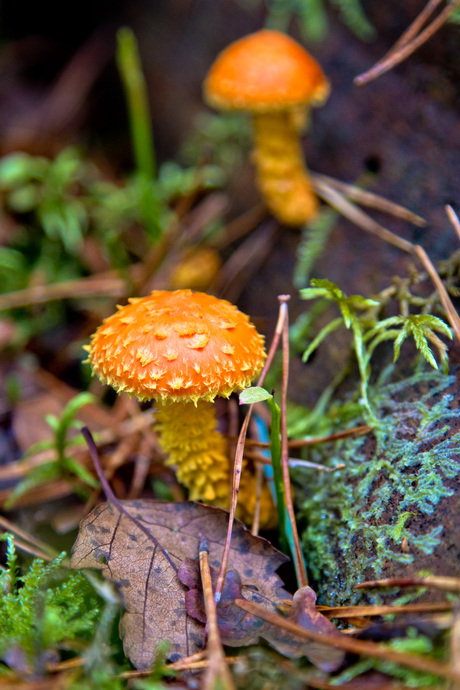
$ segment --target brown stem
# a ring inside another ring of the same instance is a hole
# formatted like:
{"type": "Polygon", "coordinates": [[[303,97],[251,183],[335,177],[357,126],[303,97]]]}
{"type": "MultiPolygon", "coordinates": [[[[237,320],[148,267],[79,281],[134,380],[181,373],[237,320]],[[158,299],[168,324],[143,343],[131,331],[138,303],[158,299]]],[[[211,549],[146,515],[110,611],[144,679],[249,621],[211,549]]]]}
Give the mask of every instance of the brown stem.
{"type": "Polygon", "coordinates": [[[282,391],[281,400],[281,459],[286,507],[291,525],[292,537],[294,545],[294,551],[293,556],[298,582],[299,588],[309,585],[302,552],[300,545],[294,511],[289,470],[288,436],[287,431],[287,415],[286,411],[287,403],[287,392],[289,368],[289,327],[287,302],[291,296],[283,295],[278,297],[280,304],[280,314],[283,314],[283,329],[282,334],[283,356],[282,391]]]}

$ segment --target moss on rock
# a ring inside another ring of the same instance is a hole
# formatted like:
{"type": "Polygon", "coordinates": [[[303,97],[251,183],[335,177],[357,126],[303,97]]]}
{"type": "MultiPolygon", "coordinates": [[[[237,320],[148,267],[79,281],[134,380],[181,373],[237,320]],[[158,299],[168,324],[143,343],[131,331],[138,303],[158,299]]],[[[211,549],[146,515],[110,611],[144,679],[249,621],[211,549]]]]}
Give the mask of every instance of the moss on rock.
{"type": "MultiPolygon", "coordinates": [[[[460,466],[459,372],[450,375],[424,370],[397,382],[390,381],[395,369],[391,366],[385,369],[371,391],[371,398],[380,423],[372,433],[319,447],[314,452],[314,460],[325,462],[331,466],[345,462],[345,469],[330,473],[317,474],[297,495],[298,501],[302,490],[305,499],[300,502],[307,526],[303,533],[303,545],[318,591],[329,604],[378,601],[377,595],[352,590],[353,585],[364,580],[395,576],[409,576],[426,569],[435,574],[460,575],[460,533],[455,525],[455,516],[459,514],[460,496],[458,481],[460,466]]],[[[351,426],[361,422],[357,419],[351,421],[351,426]]]]}

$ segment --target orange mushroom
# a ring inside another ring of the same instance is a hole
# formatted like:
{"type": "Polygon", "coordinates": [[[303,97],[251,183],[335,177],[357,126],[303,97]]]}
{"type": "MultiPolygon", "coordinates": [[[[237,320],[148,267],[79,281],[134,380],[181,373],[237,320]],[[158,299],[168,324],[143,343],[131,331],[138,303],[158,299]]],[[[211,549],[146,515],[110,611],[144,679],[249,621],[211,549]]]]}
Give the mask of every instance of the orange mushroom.
{"type": "MultiPolygon", "coordinates": [[[[250,322],[248,317],[228,302],[203,293],[178,290],[174,291],[155,291],[149,296],[130,299],[128,304],[106,319],[92,337],[88,350],[93,372],[104,382],[141,400],[155,400],[160,445],[169,456],[167,464],[177,467],[177,478],[188,488],[190,500],[202,500],[223,507],[229,507],[230,465],[227,455],[225,439],[217,429],[213,402],[216,396],[229,397],[232,392],[247,387],[262,368],[265,358],[263,339],[250,322]]],[[[246,481],[247,502],[254,504],[254,488],[246,481]]],[[[249,511],[240,489],[241,516],[248,518],[249,511]]]]}
{"type": "Polygon", "coordinates": [[[204,97],[208,104],[218,109],[250,111],[253,115],[255,138],[253,157],[256,168],[258,184],[269,209],[283,224],[298,226],[315,216],[318,204],[316,197],[312,191],[300,143],[300,124],[304,122],[307,106],[323,104],[329,93],[329,84],[320,66],[306,50],[289,36],[275,30],[262,30],[236,41],[221,52],[212,66],[204,82],[204,97]]]}

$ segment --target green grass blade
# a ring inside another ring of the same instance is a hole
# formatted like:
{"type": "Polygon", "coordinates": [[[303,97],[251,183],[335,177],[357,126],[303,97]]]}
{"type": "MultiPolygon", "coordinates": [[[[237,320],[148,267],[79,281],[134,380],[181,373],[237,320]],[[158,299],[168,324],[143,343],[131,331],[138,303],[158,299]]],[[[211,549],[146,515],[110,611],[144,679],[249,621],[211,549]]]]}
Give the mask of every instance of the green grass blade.
{"type": "Polygon", "coordinates": [[[142,215],[147,232],[155,240],[161,236],[161,229],[159,221],[159,204],[155,188],[156,168],[150,112],[146,85],[141,65],[137,41],[131,29],[123,26],[118,32],[117,62],[126,96],[134,156],[140,191],[142,215]]]}

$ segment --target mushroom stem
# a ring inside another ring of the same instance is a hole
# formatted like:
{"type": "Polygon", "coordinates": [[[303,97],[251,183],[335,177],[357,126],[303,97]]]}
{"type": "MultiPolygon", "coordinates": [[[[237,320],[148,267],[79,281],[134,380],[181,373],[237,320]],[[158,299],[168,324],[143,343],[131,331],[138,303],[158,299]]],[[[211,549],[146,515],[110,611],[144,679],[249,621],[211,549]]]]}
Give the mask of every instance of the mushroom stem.
{"type": "Polygon", "coordinates": [[[176,472],[177,479],[189,490],[189,500],[200,500],[222,506],[228,506],[229,486],[229,463],[226,452],[226,441],[216,428],[217,424],[214,405],[205,401],[198,401],[196,405],[192,402],[170,403],[156,402],[157,411],[156,416],[158,426],[160,447],[169,456],[165,464],[177,467],[176,472]]]}
{"type": "Polygon", "coordinates": [[[299,135],[299,128],[296,124],[297,118],[292,116],[289,110],[254,114],[255,147],[253,153],[253,158],[256,168],[259,189],[265,198],[268,208],[279,221],[285,224],[295,226],[301,225],[312,218],[317,212],[318,202],[310,183],[309,176],[304,160],[299,135]]]}
{"type": "MultiPolygon", "coordinates": [[[[226,450],[226,440],[216,428],[215,406],[211,402],[201,401],[196,402],[164,403],[158,401],[156,416],[160,447],[168,456],[165,464],[175,467],[178,480],[189,490],[189,500],[200,500],[225,509],[229,508],[231,484],[230,477],[231,467],[226,450]]],[[[250,472],[243,472],[241,479],[237,516],[249,525],[254,515],[256,500],[256,485],[255,476],[250,472]]],[[[270,492],[265,483],[262,487],[260,510],[260,524],[264,527],[274,526],[276,519],[270,492]]]]}

